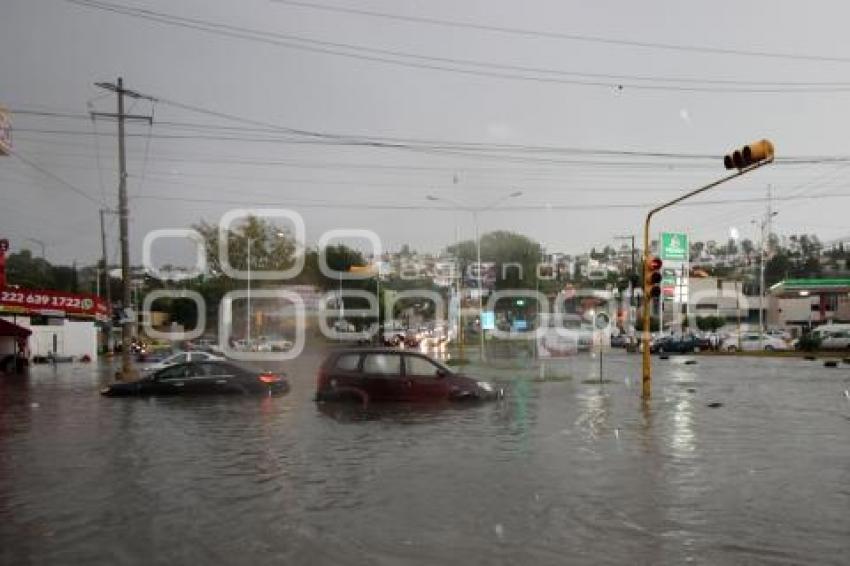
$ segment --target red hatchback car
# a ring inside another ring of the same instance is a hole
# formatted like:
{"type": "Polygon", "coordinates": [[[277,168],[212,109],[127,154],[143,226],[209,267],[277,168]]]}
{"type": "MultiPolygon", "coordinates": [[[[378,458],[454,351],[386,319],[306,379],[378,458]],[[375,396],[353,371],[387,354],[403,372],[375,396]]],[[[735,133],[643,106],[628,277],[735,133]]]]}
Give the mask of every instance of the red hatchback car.
{"type": "Polygon", "coordinates": [[[370,349],[366,350],[343,350],[330,355],[319,369],[316,401],[354,400],[363,403],[390,401],[400,402],[449,400],[454,401],[472,401],[496,399],[503,396],[503,391],[494,387],[491,383],[455,373],[439,363],[420,353],[385,349],[370,349]]]}

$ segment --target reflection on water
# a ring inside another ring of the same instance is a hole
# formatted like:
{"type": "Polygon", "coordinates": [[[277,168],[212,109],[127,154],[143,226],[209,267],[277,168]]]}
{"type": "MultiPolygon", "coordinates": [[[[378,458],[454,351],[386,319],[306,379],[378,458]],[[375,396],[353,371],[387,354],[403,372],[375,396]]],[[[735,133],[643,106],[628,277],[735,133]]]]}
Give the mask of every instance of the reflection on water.
{"type": "Polygon", "coordinates": [[[651,564],[801,563],[844,564],[850,549],[850,462],[848,380],[836,371],[796,361],[699,358],[698,366],[685,366],[676,359],[656,364],[655,396],[649,404],[639,400],[639,358],[613,354],[604,361],[609,383],[585,383],[598,377],[598,360],[580,357],[570,361],[570,379],[538,381],[538,369],[526,362],[489,369],[473,364],[464,370],[496,381],[508,389],[507,399],[493,404],[369,406],[313,403],[312,398],[320,352],[309,353],[283,368],[294,382],[291,394],[284,397],[105,399],[96,394],[109,369],[77,366],[35,368],[30,379],[0,381],[0,563],[9,564],[285,563],[290,564],[646,563],[651,564]],[[722,409],[707,408],[711,401],[724,402],[722,409]]]}

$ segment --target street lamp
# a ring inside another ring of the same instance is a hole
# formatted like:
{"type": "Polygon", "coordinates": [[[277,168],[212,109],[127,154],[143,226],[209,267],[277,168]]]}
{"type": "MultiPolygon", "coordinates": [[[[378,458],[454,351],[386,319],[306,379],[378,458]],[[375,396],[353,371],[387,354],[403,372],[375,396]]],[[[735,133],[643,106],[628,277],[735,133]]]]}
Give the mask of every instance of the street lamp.
{"type": "Polygon", "coordinates": [[[478,290],[479,318],[480,357],[483,360],[485,356],[484,347],[483,310],[483,289],[481,269],[481,244],[479,232],[478,214],[495,208],[506,200],[521,196],[524,192],[517,190],[497,200],[485,207],[471,207],[445,197],[439,197],[432,195],[427,195],[426,198],[431,201],[444,201],[454,205],[461,209],[466,210],[472,213],[473,221],[474,235],[476,242],[476,253],[477,257],[476,262],[476,277],[478,290]]]}
{"type": "MultiPolygon", "coordinates": [[[[247,296],[246,294],[247,306],[246,335],[246,345],[249,346],[251,339],[251,321],[252,317],[251,296],[252,267],[251,254],[252,244],[258,240],[258,238],[247,237],[246,239],[247,245],[247,270],[248,274],[247,283],[247,296]]],[[[283,238],[288,235],[284,232],[279,230],[274,233],[274,237],[283,238]]]]}
{"type": "Polygon", "coordinates": [[[750,221],[753,225],[759,225],[760,231],[760,256],[759,303],[759,319],[760,347],[763,351],[764,347],[765,319],[764,321],[765,307],[764,303],[765,297],[764,289],[765,283],[766,238],[765,229],[769,224],[771,219],[779,214],[777,211],[772,211],[768,210],[765,216],[760,222],[754,219],[750,221]]]}

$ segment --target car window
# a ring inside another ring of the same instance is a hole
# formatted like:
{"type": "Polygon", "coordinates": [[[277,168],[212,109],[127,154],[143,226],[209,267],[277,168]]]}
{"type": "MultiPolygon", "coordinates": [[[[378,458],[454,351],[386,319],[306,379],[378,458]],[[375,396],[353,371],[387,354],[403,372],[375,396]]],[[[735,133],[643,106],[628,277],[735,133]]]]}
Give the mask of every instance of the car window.
{"type": "Polygon", "coordinates": [[[358,367],[360,359],[360,354],[345,354],[338,357],[334,365],[335,369],[346,371],[356,371],[358,367]]]}
{"type": "Polygon", "coordinates": [[[184,363],[188,361],[188,353],[179,353],[165,359],[163,363],[170,364],[175,364],[184,363]]]}
{"type": "Polygon", "coordinates": [[[368,354],[365,358],[363,366],[364,373],[386,375],[399,375],[401,372],[401,356],[397,354],[368,354]]]}
{"type": "Polygon", "coordinates": [[[226,374],[228,372],[222,368],[217,367],[217,364],[211,363],[193,363],[191,372],[192,376],[197,377],[208,377],[226,374]]]}
{"type": "Polygon", "coordinates": [[[170,380],[183,379],[188,376],[189,369],[189,365],[177,365],[164,369],[156,374],[156,381],[170,380]]]}
{"type": "Polygon", "coordinates": [[[405,373],[408,375],[435,377],[440,372],[442,368],[427,359],[422,357],[409,355],[410,356],[405,356],[405,373]]]}

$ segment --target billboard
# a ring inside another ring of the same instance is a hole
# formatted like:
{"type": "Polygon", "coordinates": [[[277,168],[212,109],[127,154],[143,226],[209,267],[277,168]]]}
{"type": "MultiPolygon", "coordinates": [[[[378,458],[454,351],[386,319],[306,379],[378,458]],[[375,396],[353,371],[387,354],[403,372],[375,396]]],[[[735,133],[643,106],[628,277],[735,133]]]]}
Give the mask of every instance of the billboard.
{"type": "Polygon", "coordinates": [[[98,296],[86,294],[76,294],[58,291],[25,289],[6,287],[0,290],[0,313],[29,315],[68,316],[91,318],[99,320],[108,320],[108,310],[104,301],[98,296]]]}
{"type": "Polygon", "coordinates": [[[665,232],[661,234],[661,245],[660,256],[663,261],[682,262],[687,262],[689,259],[689,244],[687,234],[681,233],[665,232]]]}
{"type": "Polygon", "coordinates": [[[8,110],[4,107],[0,105],[0,156],[5,155],[9,155],[12,145],[10,116],[8,110]]]}

